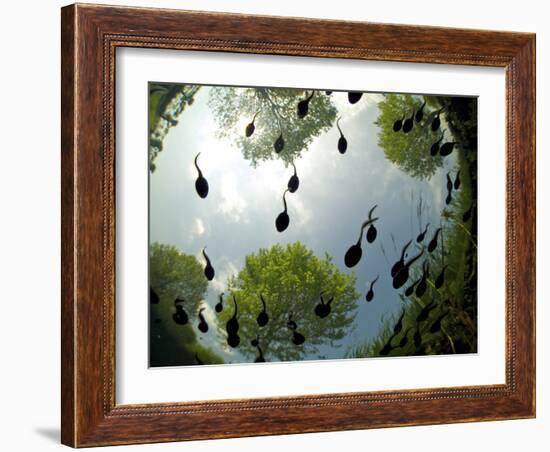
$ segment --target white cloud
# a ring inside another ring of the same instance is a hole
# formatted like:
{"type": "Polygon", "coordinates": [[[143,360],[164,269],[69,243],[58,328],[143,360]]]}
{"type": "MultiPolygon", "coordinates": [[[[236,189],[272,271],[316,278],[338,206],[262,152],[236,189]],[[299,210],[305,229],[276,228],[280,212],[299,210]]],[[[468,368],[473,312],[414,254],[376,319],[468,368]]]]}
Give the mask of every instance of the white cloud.
{"type": "Polygon", "coordinates": [[[347,97],[347,92],[336,92],[332,94],[333,102],[337,108],[340,116],[342,117],[341,124],[343,129],[345,122],[350,120],[372,106],[376,106],[377,103],[383,99],[383,95],[372,93],[365,93],[357,104],[350,104],[347,97]]]}
{"type": "Polygon", "coordinates": [[[216,260],[216,269],[215,267],[216,274],[215,278],[210,282],[212,288],[218,293],[220,293],[227,290],[227,281],[229,277],[237,274],[239,270],[236,264],[232,261],[226,256],[222,256],[221,258],[216,260]]]}
{"type": "Polygon", "coordinates": [[[218,211],[228,218],[235,222],[240,221],[243,213],[247,205],[247,203],[239,191],[236,179],[234,173],[227,173],[222,176],[220,184],[221,198],[221,202],[218,207],[218,211]]]}
{"type": "Polygon", "coordinates": [[[206,229],[203,221],[200,217],[196,217],[193,221],[193,225],[191,229],[190,239],[191,238],[204,236],[206,229]]]}
{"type": "Polygon", "coordinates": [[[289,210],[292,219],[296,218],[296,225],[301,227],[308,224],[312,217],[312,212],[308,209],[300,198],[296,196],[287,196],[287,202],[289,206],[289,210]]]}

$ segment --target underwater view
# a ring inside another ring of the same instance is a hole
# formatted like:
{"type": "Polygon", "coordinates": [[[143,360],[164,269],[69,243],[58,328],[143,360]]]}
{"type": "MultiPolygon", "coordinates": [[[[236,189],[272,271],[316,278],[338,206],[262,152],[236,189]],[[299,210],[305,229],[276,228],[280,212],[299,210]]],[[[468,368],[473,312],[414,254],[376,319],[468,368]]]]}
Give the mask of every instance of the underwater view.
{"type": "Polygon", "coordinates": [[[155,367],[477,353],[477,98],[448,96],[254,87],[210,86],[149,82],[149,367],[155,367]]]}

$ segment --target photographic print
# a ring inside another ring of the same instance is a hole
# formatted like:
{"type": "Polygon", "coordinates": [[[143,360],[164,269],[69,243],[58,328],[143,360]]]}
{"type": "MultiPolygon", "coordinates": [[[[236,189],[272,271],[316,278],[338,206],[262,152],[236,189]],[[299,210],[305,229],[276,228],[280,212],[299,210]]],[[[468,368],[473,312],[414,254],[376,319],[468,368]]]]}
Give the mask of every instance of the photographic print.
{"type": "Polygon", "coordinates": [[[217,86],[149,82],[149,363],[150,367],[460,354],[477,353],[477,97],[284,88],[217,86]]]}

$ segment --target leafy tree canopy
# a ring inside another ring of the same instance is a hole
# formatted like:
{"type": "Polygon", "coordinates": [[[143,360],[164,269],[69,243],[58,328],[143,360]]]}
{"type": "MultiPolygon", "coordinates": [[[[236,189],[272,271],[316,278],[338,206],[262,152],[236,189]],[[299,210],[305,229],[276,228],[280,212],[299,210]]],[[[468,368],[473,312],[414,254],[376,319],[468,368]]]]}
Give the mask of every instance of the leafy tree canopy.
{"type": "Polygon", "coordinates": [[[194,98],[201,86],[193,85],[167,84],[151,82],[149,85],[149,168],[151,172],[155,172],[156,166],[155,161],[163,147],[164,140],[170,129],[174,126],[178,124],[178,118],[186,107],[193,105],[194,98]]]}
{"type": "Polygon", "coordinates": [[[155,242],[150,247],[149,266],[150,264],[150,284],[160,297],[161,301],[173,305],[175,298],[181,298],[185,299],[185,306],[188,312],[194,313],[198,312],[198,305],[203,299],[207,289],[207,281],[203,273],[203,267],[198,261],[195,256],[185,254],[181,252],[174,246],[155,242]]]}
{"type": "Polygon", "coordinates": [[[300,157],[303,151],[307,149],[315,137],[329,130],[335,122],[337,111],[330,98],[320,91],[316,91],[309,104],[309,112],[303,119],[297,116],[297,104],[312,92],[299,89],[288,89],[215,87],[210,91],[209,104],[219,126],[218,135],[232,140],[242,152],[244,157],[255,166],[260,162],[272,159],[277,155],[273,145],[282,133],[285,146],[278,156],[287,164],[300,157]],[[245,137],[245,129],[257,113],[254,133],[249,137],[245,137]]]}
{"type": "Polygon", "coordinates": [[[196,318],[199,304],[205,295],[207,287],[207,281],[204,276],[202,267],[195,257],[180,252],[176,247],[155,242],[150,247],[150,284],[160,298],[159,304],[150,304],[150,365],[155,366],[197,364],[196,355],[204,363],[222,363],[222,359],[206,347],[198,343],[193,324],[196,318]],[[183,306],[190,319],[190,323],[186,325],[178,325],[173,321],[172,316],[175,311],[174,301],[177,297],[185,300],[183,306]]]}
{"type": "Polygon", "coordinates": [[[387,159],[394,163],[402,170],[413,177],[421,179],[429,179],[442,164],[442,158],[438,155],[433,158],[430,154],[430,149],[433,143],[441,137],[441,131],[432,132],[430,125],[437,107],[434,106],[434,99],[428,96],[423,97],[397,94],[387,94],[382,101],[378,103],[379,115],[375,123],[380,129],[378,137],[378,146],[383,149],[387,159]],[[408,134],[402,131],[394,132],[393,127],[395,121],[408,118],[412,113],[420,108],[425,99],[423,120],[419,123],[415,122],[412,130],[408,134]]]}
{"type": "MultiPolygon", "coordinates": [[[[261,348],[267,361],[299,360],[304,354],[316,354],[320,345],[332,345],[350,332],[360,294],[355,289],[356,277],[342,272],[333,264],[329,255],[322,258],[317,257],[300,242],[296,242],[285,247],[277,244],[269,249],[260,249],[258,253],[247,256],[244,268],[230,280],[230,290],[237,300],[241,342],[239,348],[242,353],[253,357],[258,353],[249,341],[258,335],[261,348]],[[317,317],[314,311],[321,291],[325,291],[323,295],[326,302],[334,296],[331,313],[323,319],[317,317]],[[290,313],[297,326],[297,331],[306,337],[304,344],[298,346],[291,343],[292,331],[287,328],[290,313]],[[261,293],[266,301],[269,320],[267,325],[260,329],[257,323],[257,316],[262,311],[261,293]]],[[[232,298],[229,294],[224,301],[224,309],[218,318],[222,330],[234,311],[232,298]]]]}

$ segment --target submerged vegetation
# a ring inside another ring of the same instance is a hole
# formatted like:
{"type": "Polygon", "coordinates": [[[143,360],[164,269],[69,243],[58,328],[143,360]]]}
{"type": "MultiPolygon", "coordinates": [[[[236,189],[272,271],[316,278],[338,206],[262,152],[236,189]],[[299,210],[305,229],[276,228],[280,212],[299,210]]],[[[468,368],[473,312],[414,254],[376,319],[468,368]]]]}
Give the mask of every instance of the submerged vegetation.
{"type": "MultiPolygon", "coordinates": [[[[475,201],[477,197],[477,114],[476,103],[467,98],[438,98],[439,105],[447,111],[446,120],[454,138],[461,144],[457,157],[457,167],[453,169],[455,176],[451,189],[454,194],[441,213],[441,224],[431,226],[432,234],[436,227],[441,227],[441,244],[424,261],[423,265],[415,267],[409,280],[409,284],[401,295],[403,304],[401,313],[385,319],[378,335],[367,343],[349,348],[348,357],[398,356],[467,353],[475,353],[477,349],[477,218],[475,201]],[[402,326],[398,334],[394,334],[394,328],[399,322],[402,326]],[[420,287],[424,279],[425,289],[420,287]]],[[[423,229],[419,213],[419,233],[416,245],[418,249],[424,248],[430,236],[429,228],[423,229]]]]}
{"type": "MultiPolygon", "coordinates": [[[[403,304],[401,313],[385,319],[377,337],[363,345],[352,347],[348,353],[349,357],[365,357],[395,355],[399,356],[437,354],[472,353],[477,351],[477,259],[476,236],[469,226],[470,221],[464,222],[461,218],[471,205],[470,190],[465,188],[442,214],[442,243],[438,250],[429,255],[424,267],[416,266],[408,282],[415,288],[409,295],[401,294],[403,304]],[[425,268],[429,268],[426,280],[426,289],[422,293],[418,290],[425,268]],[[402,312],[403,313],[401,333],[393,335],[393,328],[402,312]],[[433,308],[426,310],[427,305],[433,308]]],[[[470,183],[466,180],[465,187],[470,183]]]]}

